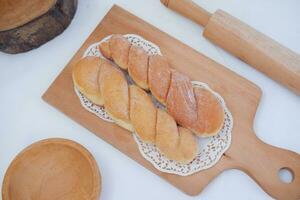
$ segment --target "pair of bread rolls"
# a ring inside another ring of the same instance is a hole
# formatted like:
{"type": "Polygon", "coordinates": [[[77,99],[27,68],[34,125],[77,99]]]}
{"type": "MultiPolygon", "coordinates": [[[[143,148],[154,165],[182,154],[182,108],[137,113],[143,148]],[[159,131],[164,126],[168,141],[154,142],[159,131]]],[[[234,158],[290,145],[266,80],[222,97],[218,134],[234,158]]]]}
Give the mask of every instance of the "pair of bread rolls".
{"type": "Polygon", "coordinates": [[[187,76],[171,68],[167,61],[163,56],[157,55],[151,56],[147,55],[146,51],[138,47],[131,44],[126,38],[121,35],[113,35],[108,41],[100,44],[101,53],[108,59],[112,60],[121,68],[128,71],[129,74],[138,86],[146,90],[150,90],[152,94],[159,101],[166,106],[168,113],[172,115],[178,124],[192,131],[199,136],[206,137],[216,135],[222,127],[224,122],[224,112],[223,108],[214,95],[206,89],[198,88],[193,88],[191,81],[187,76]]]}
{"type": "MultiPolygon", "coordinates": [[[[155,144],[166,157],[177,162],[186,163],[190,162],[194,159],[198,152],[198,148],[197,139],[191,131],[185,128],[178,127],[174,118],[165,111],[157,108],[153,103],[150,96],[142,89],[135,85],[128,85],[127,81],[122,71],[114,66],[107,60],[96,57],[85,57],[74,66],[72,75],[75,87],[81,91],[86,97],[96,104],[103,105],[105,109],[118,125],[130,131],[135,131],[144,142],[155,144]]],[[[121,57],[117,64],[122,65],[128,61],[121,57]]]]}

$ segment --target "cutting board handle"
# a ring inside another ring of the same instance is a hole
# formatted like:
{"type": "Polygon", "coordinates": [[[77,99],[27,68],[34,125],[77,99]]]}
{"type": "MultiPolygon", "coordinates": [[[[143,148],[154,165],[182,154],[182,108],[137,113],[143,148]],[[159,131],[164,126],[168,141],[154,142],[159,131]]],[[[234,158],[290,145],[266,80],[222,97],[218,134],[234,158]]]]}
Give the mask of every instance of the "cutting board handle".
{"type": "Polygon", "coordinates": [[[204,27],[205,27],[209,20],[211,16],[211,13],[200,7],[192,1],[190,0],[161,0],[161,4],[162,3],[167,7],[176,12],[177,12],[191,20],[204,27]]]}
{"type": "Polygon", "coordinates": [[[296,200],[300,199],[300,155],[294,152],[275,147],[267,144],[258,139],[253,131],[249,131],[249,133],[242,133],[244,138],[237,141],[232,141],[239,143],[234,145],[233,149],[229,150],[228,154],[235,160],[237,164],[237,168],[242,170],[254,179],[268,194],[272,196],[276,199],[289,200],[296,200]],[[292,181],[290,183],[286,183],[280,180],[279,175],[279,171],[282,169],[288,169],[292,173],[293,177],[292,181]]]}

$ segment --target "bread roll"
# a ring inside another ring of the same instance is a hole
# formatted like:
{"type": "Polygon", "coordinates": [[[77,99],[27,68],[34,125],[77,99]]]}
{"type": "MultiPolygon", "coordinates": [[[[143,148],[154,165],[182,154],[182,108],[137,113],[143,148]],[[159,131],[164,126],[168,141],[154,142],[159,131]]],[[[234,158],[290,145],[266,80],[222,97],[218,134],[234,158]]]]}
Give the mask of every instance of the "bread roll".
{"type": "Polygon", "coordinates": [[[197,141],[194,135],[188,129],[182,128],[178,129],[175,120],[166,112],[158,108],[157,114],[156,135],[156,145],[165,156],[171,160],[175,160],[182,163],[188,163],[192,161],[197,154],[198,150],[198,146],[197,141]]]}
{"type": "Polygon", "coordinates": [[[155,96],[158,101],[164,105],[166,104],[166,101],[171,79],[171,69],[166,59],[162,56],[159,55],[149,56],[148,82],[151,93],[155,96]]]}
{"type": "MultiPolygon", "coordinates": [[[[128,62],[129,50],[131,46],[131,45],[128,40],[121,35],[113,35],[109,41],[109,45],[111,53],[111,58],[113,59],[115,63],[123,69],[127,69],[128,67],[128,62]]],[[[108,54],[109,54],[108,50],[107,53],[108,54]]]]}
{"type": "Polygon", "coordinates": [[[186,163],[192,161],[196,155],[198,150],[197,141],[193,133],[186,129],[182,128],[178,128],[176,123],[172,116],[165,112],[156,108],[151,99],[145,91],[139,87],[134,85],[129,86],[125,77],[122,71],[112,65],[109,61],[102,59],[101,60],[94,58],[82,58],[73,70],[73,79],[75,85],[81,85],[77,88],[82,92],[86,92],[83,94],[90,97],[98,89],[98,97],[101,97],[105,109],[108,113],[118,125],[132,132],[135,131],[143,142],[156,144],[159,150],[168,158],[179,162],[186,163]],[[77,84],[76,80],[80,80],[80,84],[77,84]]]}
{"type": "Polygon", "coordinates": [[[199,150],[198,147],[198,143],[196,138],[194,134],[193,134],[187,129],[180,127],[178,128],[179,134],[179,138],[178,151],[181,152],[180,158],[181,162],[186,163],[187,163],[193,160],[196,156],[199,150]]]}
{"type": "Polygon", "coordinates": [[[82,59],[74,66],[72,76],[75,87],[81,91],[81,93],[94,103],[98,105],[103,105],[103,99],[99,89],[98,80],[97,82],[101,63],[100,59],[97,57],[86,57],[82,59]]]}
{"type": "Polygon", "coordinates": [[[156,144],[157,146],[164,155],[170,159],[174,160],[178,160],[180,159],[180,155],[178,153],[177,148],[178,140],[179,136],[177,126],[175,121],[169,114],[164,111],[160,109],[158,109],[157,114],[157,118],[156,133],[157,131],[156,140],[156,144]]]}
{"type": "Polygon", "coordinates": [[[172,115],[177,122],[179,124],[184,127],[191,128],[192,125],[196,122],[197,118],[197,107],[196,100],[194,94],[192,85],[190,79],[186,76],[174,70],[173,70],[170,84],[166,102],[167,104],[167,108],[168,112],[172,115]]]}
{"type": "Polygon", "coordinates": [[[99,47],[101,52],[105,58],[106,57],[108,59],[112,59],[112,54],[110,50],[110,46],[109,42],[103,42],[99,47]]]}
{"type": "Polygon", "coordinates": [[[194,93],[195,93],[198,111],[198,118],[192,129],[194,130],[194,132],[203,137],[208,137],[214,135],[215,135],[222,129],[224,121],[224,111],[221,105],[216,97],[209,91],[205,89],[201,88],[194,88],[194,93]]]}
{"type": "Polygon", "coordinates": [[[146,61],[146,52],[142,49],[133,47],[126,38],[121,35],[113,35],[109,41],[109,49],[106,43],[100,44],[100,49],[102,53],[106,58],[111,59],[123,69],[127,69],[129,64],[129,74],[134,81],[142,88],[147,90],[149,88],[154,97],[160,102],[165,105],[168,111],[178,124],[193,131],[198,135],[204,137],[216,135],[223,125],[224,121],[224,111],[220,103],[216,100],[212,107],[210,101],[198,102],[202,99],[213,99],[214,96],[208,91],[202,90],[198,90],[198,100],[196,99],[196,95],[192,87],[191,80],[183,74],[171,68],[166,60],[163,56],[155,55],[148,56],[148,66],[145,65],[146,61]],[[132,60],[134,65],[128,63],[128,60],[132,60]],[[116,51],[115,57],[113,51],[116,51]],[[123,60],[121,63],[119,59],[123,60]]]}
{"type": "Polygon", "coordinates": [[[132,125],[136,132],[143,141],[149,143],[155,143],[156,127],[156,108],[152,102],[151,98],[148,95],[145,91],[138,87],[134,85],[131,85],[129,89],[130,93],[130,117],[132,125]]]}
{"type": "Polygon", "coordinates": [[[103,61],[101,65],[101,71],[99,75],[99,79],[98,82],[100,86],[100,90],[104,101],[105,109],[118,125],[128,130],[133,131],[133,127],[130,123],[129,112],[129,99],[128,86],[127,81],[123,73],[118,69],[114,67],[107,61],[103,61]]]}
{"type": "Polygon", "coordinates": [[[149,89],[148,84],[148,59],[149,57],[146,52],[142,49],[138,47],[132,45],[130,49],[128,61],[128,70],[129,74],[137,85],[146,90],[148,90],[149,89]]]}

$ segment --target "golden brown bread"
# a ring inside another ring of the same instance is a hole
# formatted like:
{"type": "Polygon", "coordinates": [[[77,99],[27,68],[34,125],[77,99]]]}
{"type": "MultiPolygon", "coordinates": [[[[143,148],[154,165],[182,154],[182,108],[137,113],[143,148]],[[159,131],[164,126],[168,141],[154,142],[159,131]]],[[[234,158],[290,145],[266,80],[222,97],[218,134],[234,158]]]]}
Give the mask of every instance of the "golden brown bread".
{"type": "Polygon", "coordinates": [[[215,96],[212,93],[205,89],[201,88],[194,88],[194,93],[195,93],[198,110],[198,117],[197,121],[192,129],[199,130],[201,130],[202,134],[203,137],[208,136],[213,132],[219,132],[222,127],[218,124],[223,124],[224,120],[224,112],[222,107],[215,96]]]}
{"type": "Polygon", "coordinates": [[[177,160],[179,156],[176,150],[178,142],[178,137],[179,137],[177,125],[174,119],[168,114],[164,111],[159,109],[157,112],[157,125],[156,129],[157,133],[156,138],[156,144],[159,149],[169,158],[175,160],[177,160]]]}
{"type": "Polygon", "coordinates": [[[157,115],[157,123],[156,132],[157,130],[156,139],[156,145],[164,155],[170,159],[185,163],[192,160],[197,155],[198,149],[197,139],[195,137],[189,130],[181,127],[178,128],[174,119],[166,112],[158,108],[157,115]]]}
{"type": "Polygon", "coordinates": [[[148,80],[148,82],[151,93],[156,97],[159,102],[165,105],[169,88],[171,79],[171,71],[168,63],[166,59],[162,56],[159,55],[149,56],[148,80]]]}
{"type": "Polygon", "coordinates": [[[129,52],[128,63],[128,72],[137,85],[144,89],[148,90],[148,60],[149,56],[148,55],[144,53],[143,49],[140,48],[132,45],[129,52]]]}
{"type": "MultiPolygon", "coordinates": [[[[149,88],[154,97],[159,101],[166,106],[168,113],[172,115],[178,124],[195,132],[197,135],[205,137],[216,135],[222,127],[224,122],[224,112],[223,108],[214,95],[204,89],[198,90],[196,95],[192,87],[191,80],[186,76],[170,67],[166,59],[158,55],[148,57],[148,66],[145,65],[147,56],[147,52],[138,47],[134,47],[126,38],[121,35],[113,35],[109,41],[109,48],[107,48],[107,44],[105,43],[100,44],[100,49],[102,53],[106,58],[111,59],[117,64],[120,63],[119,60],[127,61],[127,66],[129,66],[129,73],[132,78],[141,88],[145,89],[149,88]],[[137,64],[131,69],[129,64],[131,59],[137,64]],[[114,55],[115,47],[123,47],[118,49],[118,53],[111,57],[108,55],[114,55]],[[129,58],[126,60],[126,54],[129,58]],[[213,102],[214,107],[210,102],[213,102]],[[211,101],[204,101],[208,99],[211,101]]],[[[120,66],[121,68],[125,69],[128,67],[120,66]]]]}
{"type": "Polygon", "coordinates": [[[182,125],[184,127],[191,128],[191,124],[192,125],[196,122],[197,118],[197,107],[192,85],[190,79],[186,76],[174,70],[172,70],[172,74],[169,88],[166,101],[166,105],[169,113],[174,117],[178,124],[182,125]]]}
{"type": "Polygon", "coordinates": [[[181,160],[183,161],[187,160],[191,160],[196,157],[196,156],[198,152],[198,144],[194,134],[191,134],[191,132],[189,130],[182,127],[178,127],[179,135],[179,142],[177,151],[180,152],[181,160]]]}
{"type": "Polygon", "coordinates": [[[113,35],[109,41],[110,53],[107,52],[108,55],[111,54],[111,58],[113,59],[115,63],[123,69],[127,69],[128,67],[128,62],[129,50],[131,46],[131,44],[127,41],[126,37],[125,39],[122,35],[115,34],[117,35],[113,35]]]}
{"type": "Polygon", "coordinates": [[[100,91],[102,95],[104,101],[105,109],[116,122],[120,126],[131,131],[134,130],[133,129],[130,123],[129,114],[129,101],[128,86],[127,81],[123,73],[118,69],[114,67],[107,61],[102,61],[99,76],[98,83],[100,87],[100,91]]]}
{"type": "MultiPolygon", "coordinates": [[[[99,95],[103,100],[103,104],[105,109],[118,125],[131,131],[135,131],[142,141],[149,143],[156,144],[160,151],[168,158],[179,162],[186,163],[191,162],[195,157],[197,155],[198,149],[197,139],[190,130],[178,127],[173,117],[164,111],[157,109],[153,103],[150,97],[144,90],[137,86],[133,85],[129,86],[123,73],[121,70],[113,66],[110,62],[103,59],[96,61],[100,64],[95,67],[98,70],[93,70],[89,73],[85,72],[91,68],[90,65],[94,65],[94,59],[88,59],[84,58],[73,68],[73,78],[75,86],[77,87],[75,80],[82,78],[90,81],[90,85],[94,86],[98,84],[99,95]],[[79,72],[78,67],[82,68],[79,72]]],[[[85,85],[77,88],[81,91],[86,91],[85,85]]],[[[93,90],[88,90],[88,92],[84,94],[90,96],[89,91],[95,92],[93,90]]]]}
{"type": "Polygon", "coordinates": [[[110,50],[110,43],[108,42],[104,42],[99,46],[100,48],[100,50],[104,56],[105,57],[108,59],[112,59],[112,54],[110,50]]]}
{"type": "Polygon", "coordinates": [[[136,132],[142,140],[148,143],[155,143],[156,127],[156,108],[152,102],[151,98],[148,95],[145,91],[138,87],[134,85],[131,85],[129,89],[130,93],[130,119],[133,126],[136,132]]]}
{"type": "Polygon", "coordinates": [[[103,99],[101,94],[100,93],[99,86],[97,82],[99,70],[100,70],[100,65],[101,63],[99,58],[97,57],[84,57],[86,58],[80,60],[76,65],[73,70],[72,76],[75,87],[76,87],[89,99],[96,104],[101,105],[103,105],[103,99]]]}

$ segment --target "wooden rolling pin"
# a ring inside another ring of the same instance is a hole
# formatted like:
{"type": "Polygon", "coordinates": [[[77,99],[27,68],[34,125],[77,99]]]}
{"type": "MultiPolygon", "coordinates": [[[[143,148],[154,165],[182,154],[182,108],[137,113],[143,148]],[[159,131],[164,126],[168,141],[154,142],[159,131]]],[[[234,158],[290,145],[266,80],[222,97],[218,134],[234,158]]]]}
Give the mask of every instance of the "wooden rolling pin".
{"type": "Polygon", "coordinates": [[[167,7],[179,13],[204,27],[203,35],[211,41],[260,71],[277,81],[281,83],[300,96],[300,55],[285,47],[236,18],[221,10],[217,10],[213,15],[189,0],[160,0],[167,7]]]}

